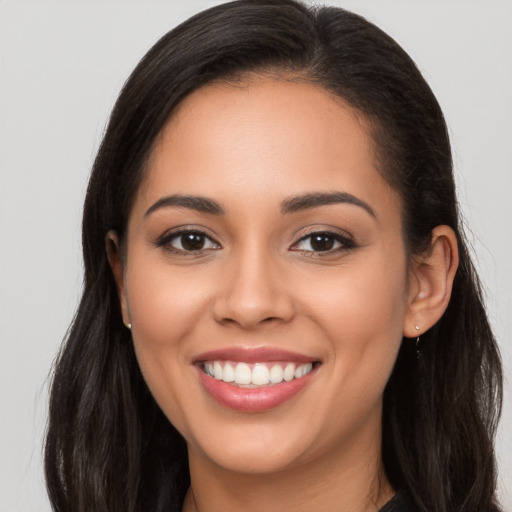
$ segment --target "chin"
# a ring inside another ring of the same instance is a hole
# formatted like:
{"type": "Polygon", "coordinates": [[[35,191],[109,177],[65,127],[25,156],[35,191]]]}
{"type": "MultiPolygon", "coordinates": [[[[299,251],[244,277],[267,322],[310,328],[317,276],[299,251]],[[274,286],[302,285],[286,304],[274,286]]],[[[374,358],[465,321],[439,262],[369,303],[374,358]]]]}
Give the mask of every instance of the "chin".
{"type": "Polygon", "coordinates": [[[255,442],[253,440],[248,439],[244,441],[239,440],[228,446],[225,445],[219,448],[219,444],[215,442],[213,447],[205,446],[202,456],[207,458],[214,465],[232,473],[260,475],[277,473],[294,467],[300,465],[300,461],[304,455],[304,448],[301,443],[290,443],[284,446],[276,440],[271,442],[255,442]]]}

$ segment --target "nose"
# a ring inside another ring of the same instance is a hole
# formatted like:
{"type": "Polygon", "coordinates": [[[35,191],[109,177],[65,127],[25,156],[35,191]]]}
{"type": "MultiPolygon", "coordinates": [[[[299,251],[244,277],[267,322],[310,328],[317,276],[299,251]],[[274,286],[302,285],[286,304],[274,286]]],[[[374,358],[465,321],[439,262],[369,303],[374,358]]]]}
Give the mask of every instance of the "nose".
{"type": "Polygon", "coordinates": [[[231,259],[224,274],[220,278],[222,284],[214,302],[214,316],[217,321],[224,324],[236,324],[247,330],[255,329],[263,324],[276,323],[286,323],[293,317],[294,311],[290,288],[283,273],[278,264],[267,254],[262,251],[248,250],[231,259]]]}

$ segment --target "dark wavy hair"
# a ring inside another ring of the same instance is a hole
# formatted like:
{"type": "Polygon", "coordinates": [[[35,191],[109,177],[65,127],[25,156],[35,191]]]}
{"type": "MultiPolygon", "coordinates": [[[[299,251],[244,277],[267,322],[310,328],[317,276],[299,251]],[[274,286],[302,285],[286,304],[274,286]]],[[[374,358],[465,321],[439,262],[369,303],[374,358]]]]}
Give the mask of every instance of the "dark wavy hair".
{"type": "Polygon", "coordinates": [[[163,36],[143,58],[125,84],[112,113],[91,174],[83,214],[84,289],[78,310],[56,361],[51,389],[50,410],[45,449],[45,469],[48,492],[55,512],[112,512],[157,511],[166,503],[180,511],[189,482],[186,443],[157,406],[141,376],[128,331],[123,325],[116,287],[106,256],[105,234],[113,228],[122,241],[131,207],[144,174],[152,145],[180,101],[191,92],[215,80],[238,80],[248,75],[269,74],[310,82],[343,98],[369,123],[376,150],[379,171],[399,193],[403,202],[404,236],[410,255],[429,249],[433,227],[448,224],[456,233],[460,258],[449,306],[437,324],[422,336],[421,357],[417,360],[413,343],[403,342],[384,396],[382,455],[387,475],[394,488],[407,490],[419,511],[482,512],[493,510],[496,477],[493,440],[501,405],[502,373],[498,350],[484,309],[480,285],[465,243],[455,192],[450,145],[444,118],[436,99],[412,60],[392,38],[358,15],[333,7],[308,7],[293,0],[241,0],[217,6],[197,14],[163,36]]]}

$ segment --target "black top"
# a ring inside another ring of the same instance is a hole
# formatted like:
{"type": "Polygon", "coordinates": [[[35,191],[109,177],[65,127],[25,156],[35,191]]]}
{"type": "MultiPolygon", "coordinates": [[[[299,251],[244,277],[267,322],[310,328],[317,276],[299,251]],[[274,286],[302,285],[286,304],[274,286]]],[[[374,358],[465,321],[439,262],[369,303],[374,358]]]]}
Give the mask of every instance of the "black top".
{"type": "Polygon", "coordinates": [[[379,512],[416,512],[417,510],[409,496],[407,492],[403,490],[399,490],[396,494],[379,512]]]}

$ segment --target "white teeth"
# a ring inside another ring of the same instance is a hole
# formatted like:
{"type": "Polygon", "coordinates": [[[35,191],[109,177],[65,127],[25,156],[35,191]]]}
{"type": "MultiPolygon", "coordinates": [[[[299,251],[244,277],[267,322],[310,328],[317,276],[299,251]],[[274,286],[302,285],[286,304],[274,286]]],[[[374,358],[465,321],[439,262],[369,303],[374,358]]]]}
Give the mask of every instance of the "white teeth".
{"type": "Polygon", "coordinates": [[[286,382],[293,380],[295,372],[295,365],[292,363],[288,363],[284,370],[283,377],[286,382]]]}
{"type": "Polygon", "coordinates": [[[299,379],[313,370],[313,363],[300,364],[290,363],[285,364],[283,363],[256,363],[252,365],[243,362],[235,363],[220,361],[209,361],[204,363],[204,372],[217,380],[242,386],[265,386],[277,384],[283,381],[289,382],[294,379],[299,379]]]}
{"type": "Polygon", "coordinates": [[[279,365],[273,365],[270,371],[270,381],[273,385],[274,384],[281,382],[283,379],[283,370],[281,366],[279,365]]]}
{"type": "Polygon", "coordinates": [[[220,380],[222,380],[223,376],[223,369],[221,365],[218,361],[215,361],[213,367],[214,371],[214,375],[215,379],[220,380]]]}
{"type": "Polygon", "coordinates": [[[302,365],[297,367],[294,373],[294,377],[297,379],[302,377],[308,373],[312,370],[312,363],[307,363],[309,364],[302,365]]]}
{"type": "Polygon", "coordinates": [[[230,363],[227,363],[224,367],[222,380],[225,382],[234,382],[235,380],[235,371],[233,367],[230,363]]]}
{"type": "Polygon", "coordinates": [[[251,380],[253,385],[268,385],[270,380],[270,373],[267,367],[263,365],[256,364],[252,371],[252,376],[251,380]]]}
{"type": "Polygon", "coordinates": [[[234,380],[236,384],[245,384],[243,385],[251,384],[251,380],[252,374],[250,367],[245,363],[237,363],[235,370],[235,378],[234,380]]]}

